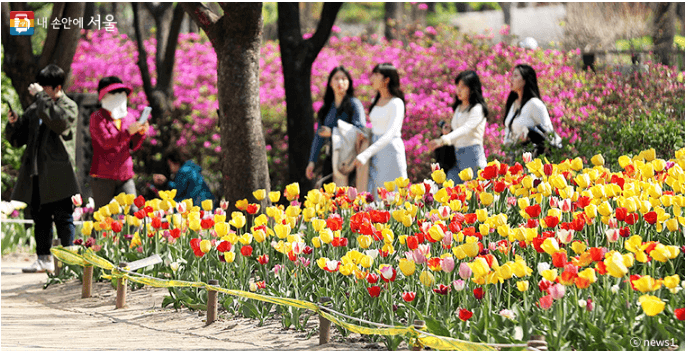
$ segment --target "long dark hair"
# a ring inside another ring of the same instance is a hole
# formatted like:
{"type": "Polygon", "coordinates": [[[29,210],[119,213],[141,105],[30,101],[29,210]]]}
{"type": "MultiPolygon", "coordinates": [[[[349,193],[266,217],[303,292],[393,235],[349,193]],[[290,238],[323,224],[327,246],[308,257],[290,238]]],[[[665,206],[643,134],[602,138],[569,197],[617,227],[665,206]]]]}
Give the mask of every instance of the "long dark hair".
{"type": "MultiPolygon", "coordinates": [[[[481,104],[483,111],[485,118],[488,114],[488,109],[482,93],[482,85],[478,75],[475,71],[467,70],[459,73],[455,79],[455,85],[457,85],[460,81],[469,88],[469,110],[473,108],[477,104],[481,104]]],[[[456,94],[452,108],[454,111],[463,103],[456,94]]]]}
{"type": "MultiPolygon", "coordinates": [[[[520,64],[515,66],[521,75],[525,82],[523,90],[523,95],[520,108],[516,111],[508,127],[510,128],[516,116],[520,114],[522,107],[532,98],[536,98],[541,99],[540,92],[538,86],[536,72],[531,66],[524,64],[520,64]]],[[[516,99],[518,99],[518,94],[512,91],[508,96],[505,110],[503,123],[506,123],[506,119],[510,109],[516,99]]]]}
{"type": "MultiPolygon", "coordinates": [[[[389,82],[387,87],[392,95],[401,99],[404,103],[404,111],[405,109],[405,99],[404,94],[400,88],[400,81],[398,73],[395,67],[390,63],[382,63],[376,65],[372,71],[372,74],[379,73],[385,78],[389,78],[389,82]]],[[[375,97],[370,107],[370,112],[380,99],[380,93],[378,92],[375,97]]]]}
{"type": "Polygon", "coordinates": [[[325,118],[335,98],[334,92],[330,84],[333,76],[338,72],[343,72],[346,76],[349,82],[349,85],[345,97],[342,101],[336,112],[338,116],[345,112],[349,117],[353,117],[353,106],[350,100],[354,97],[353,81],[349,72],[341,65],[334,68],[330,73],[327,80],[326,88],[323,105],[318,112],[317,118],[320,126],[324,125],[325,118]]]}

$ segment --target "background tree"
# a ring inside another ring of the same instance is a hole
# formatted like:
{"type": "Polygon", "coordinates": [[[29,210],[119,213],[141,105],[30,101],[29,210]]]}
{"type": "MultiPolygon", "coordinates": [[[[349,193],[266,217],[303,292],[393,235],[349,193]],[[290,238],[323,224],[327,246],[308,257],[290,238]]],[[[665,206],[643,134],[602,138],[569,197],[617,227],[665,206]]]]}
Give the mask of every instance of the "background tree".
{"type": "Polygon", "coordinates": [[[314,115],[311,91],[311,73],[312,65],[331,34],[332,27],[342,3],[324,3],[316,31],[310,39],[303,39],[301,28],[298,3],[280,3],[278,5],[278,33],[284,78],[287,108],[287,121],[289,176],[289,182],[299,182],[302,191],[312,188],[312,183],[306,178],[305,173],[310,152],[310,147],[314,134],[313,124],[314,115]]]}
{"type": "Polygon", "coordinates": [[[222,136],[221,141],[222,151],[225,155],[222,164],[222,181],[224,197],[229,201],[232,210],[236,201],[246,198],[253,202],[252,191],[258,189],[270,189],[270,184],[265,147],[265,143],[261,120],[259,86],[259,60],[263,20],[261,11],[262,3],[220,3],[221,13],[217,13],[202,3],[182,3],[183,8],[196,23],[207,35],[217,55],[217,65],[219,114],[218,118],[222,136]]]}
{"type": "Polygon", "coordinates": [[[403,9],[404,3],[394,2],[386,2],[384,6],[385,12],[384,16],[385,28],[385,38],[388,40],[398,39],[397,36],[398,31],[402,28],[402,21],[403,9]]]}
{"type": "Polygon", "coordinates": [[[673,65],[674,63],[672,51],[676,29],[676,3],[662,2],[653,3],[654,16],[652,36],[654,47],[654,51],[661,63],[668,66],[673,65]]]}
{"type": "MultiPolygon", "coordinates": [[[[47,37],[44,45],[39,55],[35,55],[30,36],[10,36],[10,11],[33,11],[34,9],[25,3],[12,3],[2,2],[1,7],[2,44],[5,49],[4,53],[3,70],[12,81],[12,85],[19,95],[22,106],[26,108],[33,102],[33,98],[28,92],[28,86],[35,81],[36,74],[41,69],[51,63],[55,64],[64,70],[67,75],[67,79],[63,90],[67,89],[70,83],[70,74],[71,66],[80,35],[80,29],[76,26],[72,26],[68,29],[60,28],[55,30],[49,25],[47,31],[47,37]]],[[[77,18],[84,16],[85,3],[54,3],[51,14],[49,18],[77,18]]]]}

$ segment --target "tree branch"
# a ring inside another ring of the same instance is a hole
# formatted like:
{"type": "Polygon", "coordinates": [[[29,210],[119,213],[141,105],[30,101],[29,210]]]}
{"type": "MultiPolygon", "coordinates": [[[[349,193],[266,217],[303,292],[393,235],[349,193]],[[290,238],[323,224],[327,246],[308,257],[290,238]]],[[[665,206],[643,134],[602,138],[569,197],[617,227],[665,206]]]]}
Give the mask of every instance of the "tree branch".
{"type": "Polygon", "coordinates": [[[158,80],[156,86],[164,90],[168,96],[172,95],[173,91],[171,82],[173,77],[173,71],[175,59],[175,54],[178,42],[178,38],[185,12],[181,5],[177,4],[175,7],[167,43],[162,64],[158,68],[158,80]]]}
{"type": "Polygon", "coordinates": [[[187,3],[185,2],[180,4],[189,15],[192,20],[202,29],[206,32],[211,43],[215,42],[217,38],[217,35],[215,31],[216,24],[220,19],[220,17],[202,3],[196,2],[191,2],[187,3]]]}
{"type": "Polygon", "coordinates": [[[142,80],[144,91],[147,97],[151,97],[153,93],[152,81],[149,69],[147,63],[147,55],[143,43],[143,38],[141,32],[141,26],[139,12],[139,4],[135,2],[132,3],[132,8],[134,16],[134,27],[135,33],[138,52],[138,57],[137,64],[141,73],[142,80]]]}
{"type": "Polygon", "coordinates": [[[337,14],[343,3],[339,2],[328,2],[324,3],[317,29],[313,36],[305,41],[307,42],[308,52],[306,58],[308,65],[312,64],[329,38],[331,33],[332,27],[336,19],[337,14]]]}
{"type": "MultiPolygon", "coordinates": [[[[60,34],[60,30],[53,29],[49,26],[47,31],[47,35],[44,46],[38,61],[38,66],[41,68],[45,67],[50,61],[55,48],[58,42],[60,34]]],[[[63,13],[67,3],[55,3],[53,7],[51,15],[49,18],[63,18],[63,13]]]]}
{"type": "MultiPolygon", "coordinates": [[[[34,61],[33,52],[30,36],[10,36],[10,11],[23,11],[25,8],[25,3],[12,3],[2,2],[2,19],[1,23],[2,29],[2,44],[6,50],[9,48],[14,48],[19,55],[20,59],[30,59],[29,63],[34,61]]],[[[12,64],[11,62],[8,62],[8,54],[5,50],[5,63],[12,64]]]]}

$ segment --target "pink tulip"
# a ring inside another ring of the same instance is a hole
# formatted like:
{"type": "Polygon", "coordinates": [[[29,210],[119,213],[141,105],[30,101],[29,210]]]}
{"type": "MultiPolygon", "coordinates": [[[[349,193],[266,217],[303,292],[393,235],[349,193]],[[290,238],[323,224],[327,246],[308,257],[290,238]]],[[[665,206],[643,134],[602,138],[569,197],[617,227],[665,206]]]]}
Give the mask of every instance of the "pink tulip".
{"type": "Polygon", "coordinates": [[[548,288],[548,292],[552,297],[553,299],[557,300],[563,298],[565,294],[566,288],[564,285],[558,283],[548,288]]]}
{"type": "Polygon", "coordinates": [[[446,257],[440,261],[440,266],[443,271],[447,273],[452,272],[455,266],[455,264],[454,259],[450,256],[446,257]]]}
{"type": "Polygon", "coordinates": [[[552,306],[553,302],[553,298],[551,295],[547,295],[540,298],[539,299],[539,305],[542,309],[546,310],[550,308],[552,306]]]}
{"type": "Polygon", "coordinates": [[[466,262],[462,262],[459,267],[459,275],[462,279],[466,280],[470,278],[472,274],[472,271],[470,267],[466,262]]]}
{"type": "Polygon", "coordinates": [[[464,280],[459,279],[452,282],[453,288],[456,291],[461,291],[465,288],[466,284],[464,280]]]}

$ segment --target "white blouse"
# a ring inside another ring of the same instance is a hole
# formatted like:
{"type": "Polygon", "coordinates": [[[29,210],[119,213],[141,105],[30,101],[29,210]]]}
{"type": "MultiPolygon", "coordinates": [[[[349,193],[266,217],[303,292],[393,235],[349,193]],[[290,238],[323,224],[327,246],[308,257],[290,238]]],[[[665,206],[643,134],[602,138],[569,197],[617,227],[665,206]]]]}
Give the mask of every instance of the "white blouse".
{"type": "Polygon", "coordinates": [[[527,136],[528,132],[528,128],[538,125],[542,125],[546,132],[553,132],[554,130],[551,120],[546,107],[540,99],[534,97],[528,100],[524,106],[522,106],[520,114],[514,119],[514,115],[516,111],[515,107],[513,103],[505,120],[506,132],[504,138],[504,144],[510,144],[516,142],[521,138],[527,136]],[[509,129],[511,122],[513,118],[513,123],[509,129]]]}
{"type": "Polygon", "coordinates": [[[401,138],[401,131],[404,119],[404,103],[399,97],[393,97],[386,105],[382,106],[375,105],[370,113],[370,119],[372,126],[372,133],[380,138],[356,157],[362,164],[366,164],[370,158],[385,147],[395,138],[401,138]]]}
{"type": "Polygon", "coordinates": [[[477,104],[467,111],[460,111],[460,106],[456,110],[451,121],[452,132],[441,137],[441,139],[444,145],[454,145],[455,148],[461,148],[476,145],[483,145],[483,139],[486,123],[486,119],[484,116],[482,104],[477,104]]]}

